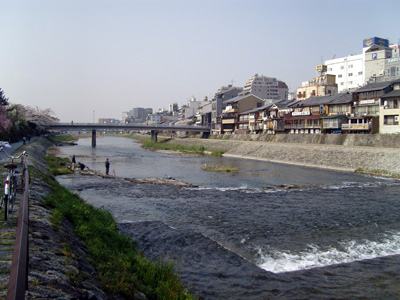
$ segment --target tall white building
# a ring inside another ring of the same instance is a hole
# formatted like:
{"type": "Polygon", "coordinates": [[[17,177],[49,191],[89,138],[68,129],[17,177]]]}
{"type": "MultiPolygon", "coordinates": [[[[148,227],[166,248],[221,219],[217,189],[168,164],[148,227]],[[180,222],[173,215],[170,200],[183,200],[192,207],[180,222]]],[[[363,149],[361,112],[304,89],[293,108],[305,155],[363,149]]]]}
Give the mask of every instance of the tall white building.
{"type": "Polygon", "coordinates": [[[388,80],[394,79],[400,76],[399,70],[400,59],[397,59],[399,52],[398,45],[389,45],[389,40],[376,37],[363,40],[363,47],[362,54],[350,55],[349,56],[325,61],[325,65],[327,65],[327,74],[335,75],[338,88],[338,92],[351,91],[363,86],[369,82],[367,81],[388,80]]]}
{"type": "Polygon", "coordinates": [[[336,83],[338,87],[338,92],[349,91],[359,88],[365,84],[364,73],[365,75],[365,58],[364,54],[359,54],[357,55],[348,55],[350,56],[325,61],[325,65],[327,65],[327,74],[334,75],[336,76],[336,83]]]}

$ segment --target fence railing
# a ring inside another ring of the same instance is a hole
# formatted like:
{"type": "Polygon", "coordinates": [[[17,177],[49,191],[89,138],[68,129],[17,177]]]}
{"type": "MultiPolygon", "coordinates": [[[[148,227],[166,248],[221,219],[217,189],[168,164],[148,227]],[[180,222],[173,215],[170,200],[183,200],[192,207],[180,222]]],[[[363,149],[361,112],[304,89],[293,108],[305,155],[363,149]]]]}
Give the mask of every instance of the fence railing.
{"type": "Polygon", "coordinates": [[[20,207],[18,217],[18,223],[17,232],[12,261],[10,276],[7,294],[6,300],[21,300],[25,299],[25,293],[28,286],[28,270],[29,252],[28,235],[29,213],[29,177],[26,157],[22,157],[23,171],[22,177],[23,179],[23,189],[20,201],[20,207]]]}

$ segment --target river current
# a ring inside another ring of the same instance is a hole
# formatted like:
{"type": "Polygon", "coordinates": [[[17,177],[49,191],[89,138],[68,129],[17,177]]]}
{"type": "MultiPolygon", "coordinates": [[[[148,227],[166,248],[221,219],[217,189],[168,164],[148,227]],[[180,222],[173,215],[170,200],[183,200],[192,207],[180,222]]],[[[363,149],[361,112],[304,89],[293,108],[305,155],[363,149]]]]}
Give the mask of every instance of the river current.
{"type": "Polygon", "coordinates": [[[202,157],[188,157],[159,153],[142,149],[138,143],[129,139],[113,137],[97,138],[97,148],[91,148],[91,139],[80,139],[77,146],[62,146],[60,156],[73,157],[94,169],[105,172],[104,162],[108,157],[111,162],[110,173],[126,178],[170,177],[187,181],[197,187],[186,187],[133,183],[125,180],[76,175],[58,176],[59,183],[76,192],[86,201],[111,212],[123,232],[132,237],[146,256],[152,259],[164,258],[173,261],[184,283],[196,294],[205,299],[400,299],[400,218],[399,201],[400,181],[370,176],[241,159],[202,157]],[[239,171],[230,173],[206,172],[200,168],[205,165],[236,167],[239,171]],[[276,187],[285,184],[301,185],[304,189],[287,189],[276,187]]]}

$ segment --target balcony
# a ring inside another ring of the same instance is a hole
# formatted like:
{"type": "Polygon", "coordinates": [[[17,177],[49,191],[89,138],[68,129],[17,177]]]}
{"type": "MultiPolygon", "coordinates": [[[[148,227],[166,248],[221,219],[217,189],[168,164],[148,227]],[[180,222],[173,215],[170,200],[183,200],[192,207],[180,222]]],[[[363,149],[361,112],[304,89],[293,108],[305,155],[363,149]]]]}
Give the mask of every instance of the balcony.
{"type": "Polygon", "coordinates": [[[285,129],[320,129],[321,127],[321,125],[316,125],[308,124],[310,125],[300,124],[285,124],[285,129]]]}
{"type": "Polygon", "coordinates": [[[235,108],[228,108],[224,110],[223,109],[222,113],[236,113],[237,111],[237,109],[235,108]]]}
{"type": "Polygon", "coordinates": [[[342,124],[341,127],[342,130],[370,130],[371,128],[372,127],[368,124],[342,124]]]}
{"type": "Polygon", "coordinates": [[[223,124],[235,124],[235,119],[222,119],[221,122],[223,124]]]}

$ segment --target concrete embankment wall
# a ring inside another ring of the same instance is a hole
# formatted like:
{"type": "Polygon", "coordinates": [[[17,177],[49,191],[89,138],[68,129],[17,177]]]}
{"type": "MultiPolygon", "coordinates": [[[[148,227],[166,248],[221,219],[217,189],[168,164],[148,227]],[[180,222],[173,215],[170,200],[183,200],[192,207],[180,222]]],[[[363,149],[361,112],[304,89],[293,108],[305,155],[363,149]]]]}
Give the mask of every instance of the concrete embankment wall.
{"type": "Polygon", "coordinates": [[[210,138],[227,140],[250,141],[259,141],[270,142],[289,143],[312,144],[327,145],[361,146],[373,147],[392,148],[400,148],[400,134],[278,134],[274,135],[258,134],[228,134],[226,135],[214,136],[210,138]]]}
{"type": "Polygon", "coordinates": [[[208,151],[220,150],[225,151],[224,156],[236,157],[312,167],[352,172],[358,169],[362,169],[366,172],[385,171],[380,173],[391,175],[400,174],[400,135],[330,135],[278,135],[274,136],[260,135],[240,135],[222,136],[218,138],[200,139],[201,138],[185,139],[176,139],[169,142],[191,146],[203,146],[208,151]]]}
{"type": "MultiPolygon", "coordinates": [[[[67,221],[63,221],[60,226],[54,227],[51,222],[53,215],[51,208],[46,205],[44,200],[51,192],[51,188],[44,178],[49,172],[48,166],[44,159],[47,150],[53,143],[45,138],[40,138],[16,150],[18,153],[23,150],[27,150],[31,182],[30,186],[29,207],[30,212],[29,223],[29,289],[26,294],[26,299],[116,299],[103,291],[102,287],[96,279],[96,270],[88,263],[86,248],[75,235],[72,225],[67,221]]],[[[2,276],[8,276],[5,272],[2,276]]]]}

